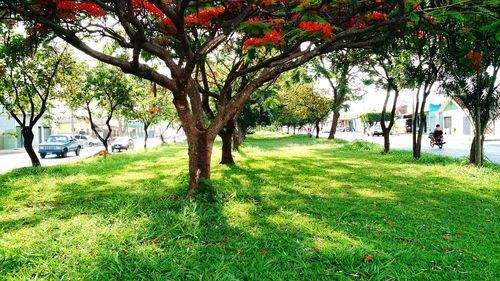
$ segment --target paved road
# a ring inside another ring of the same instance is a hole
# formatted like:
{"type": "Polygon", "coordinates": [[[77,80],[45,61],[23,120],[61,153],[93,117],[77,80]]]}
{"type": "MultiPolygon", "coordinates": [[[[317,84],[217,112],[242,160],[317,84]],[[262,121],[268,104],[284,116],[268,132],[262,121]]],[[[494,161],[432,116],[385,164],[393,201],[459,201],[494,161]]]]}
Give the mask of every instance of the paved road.
{"type": "MultiPolygon", "coordinates": [[[[456,157],[461,157],[468,156],[471,143],[471,139],[467,138],[445,135],[445,139],[446,143],[442,150],[436,147],[432,148],[430,147],[427,135],[423,135],[422,151],[442,155],[456,157]]],[[[484,144],[485,156],[491,161],[500,164],[500,141],[486,141],[484,144]]],[[[412,144],[411,135],[406,134],[404,135],[397,135],[391,136],[391,148],[410,150],[412,149],[412,144]]],[[[383,145],[383,137],[369,137],[360,133],[338,133],[336,137],[350,141],[358,139],[364,140],[381,145],[383,145]]],[[[321,137],[326,137],[329,135],[322,132],[321,137]]]]}
{"type": "MultiPolygon", "coordinates": [[[[5,173],[14,169],[23,167],[27,167],[31,166],[31,161],[28,155],[24,150],[20,150],[18,153],[4,154],[0,154],[0,174],[5,173]]],[[[44,159],[40,159],[42,166],[50,166],[57,165],[62,163],[66,163],[75,162],[93,155],[102,150],[103,150],[103,146],[96,147],[85,147],[81,152],[79,156],[76,156],[74,152],[68,153],[68,157],[64,158],[57,157],[54,155],[49,155],[44,159]]],[[[160,144],[162,142],[160,140],[155,138],[156,139],[148,139],[148,147],[152,147],[160,144]]],[[[135,150],[143,149],[143,145],[144,143],[142,139],[138,139],[134,141],[135,145],[135,150]]],[[[176,140],[179,141],[185,139],[184,134],[176,136],[176,140]]],[[[166,137],[167,142],[173,142],[173,137],[166,137]]],[[[127,153],[125,152],[114,152],[117,153],[127,153]]]]}

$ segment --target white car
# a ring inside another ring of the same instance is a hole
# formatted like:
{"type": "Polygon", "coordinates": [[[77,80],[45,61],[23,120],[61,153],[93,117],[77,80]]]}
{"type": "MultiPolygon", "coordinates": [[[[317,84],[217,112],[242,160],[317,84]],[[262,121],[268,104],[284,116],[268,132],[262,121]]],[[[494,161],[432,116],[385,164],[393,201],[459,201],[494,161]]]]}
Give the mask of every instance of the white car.
{"type": "Polygon", "coordinates": [[[380,125],[375,125],[371,127],[370,127],[368,131],[367,130],[367,135],[370,136],[382,136],[383,134],[383,133],[382,129],[380,125]]]}
{"type": "Polygon", "coordinates": [[[123,150],[127,150],[132,149],[134,148],[134,144],[133,140],[129,137],[116,137],[111,143],[111,148],[113,153],[116,149],[117,150],[120,152],[123,150]]]}

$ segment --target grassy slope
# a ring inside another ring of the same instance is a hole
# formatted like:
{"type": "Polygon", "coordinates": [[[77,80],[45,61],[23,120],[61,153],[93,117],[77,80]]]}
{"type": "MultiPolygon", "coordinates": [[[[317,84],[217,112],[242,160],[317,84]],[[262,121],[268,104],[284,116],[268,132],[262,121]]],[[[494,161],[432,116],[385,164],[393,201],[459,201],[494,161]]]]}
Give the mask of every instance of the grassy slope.
{"type": "Polygon", "coordinates": [[[418,162],[413,161],[409,152],[394,152],[387,156],[379,155],[379,149],[367,144],[346,144],[302,137],[256,136],[246,142],[242,152],[236,156],[237,166],[218,166],[219,149],[214,152],[213,180],[219,191],[216,204],[202,199],[184,200],[182,196],[186,185],[186,147],[182,144],[152,149],[146,153],[115,155],[106,159],[90,159],[80,163],[48,168],[37,171],[30,169],[18,170],[0,177],[0,279],[25,279],[37,277],[52,279],[110,279],[213,280],[296,280],[369,279],[450,280],[454,279],[489,280],[499,279],[500,257],[498,216],[499,212],[500,170],[498,166],[480,169],[463,166],[456,160],[428,155],[418,162]],[[372,263],[363,261],[368,254],[373,257],[372,263]]]}

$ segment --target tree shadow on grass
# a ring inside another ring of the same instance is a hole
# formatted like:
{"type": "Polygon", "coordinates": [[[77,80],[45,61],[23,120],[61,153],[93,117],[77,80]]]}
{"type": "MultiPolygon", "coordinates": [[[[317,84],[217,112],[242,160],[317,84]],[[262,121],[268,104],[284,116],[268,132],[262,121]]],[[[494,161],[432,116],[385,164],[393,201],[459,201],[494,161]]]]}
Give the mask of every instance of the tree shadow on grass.
{"type": "Polygon", "coordinates": [[[84,168],[80,173],[89,179],[79,182],[64,171],[50,171],[44,181],[50,182],[51,176],[62,176],[53,186],[52,197],[38,199],[48,205],[46,209],[38,208],[20,220],[6,224],[2,235],[10,249],[0,254],[5,257],[1,262],[0,273],[28,279],[33,277],[81,279],[126,279],[196,280],[203,279],[289,280],[376,279],[407,279],[420,274],[425,279],[463,279],[460,270],[469,270],[471,279],[491,278],[495,271],[484,257],[493,245],[476,236],[464,242],[461,236],[469,236],[481,223],[485,229],[494,229],[492,213],[484,209],[499,209],[494,197],[466,191],[462,182],[445,173],[425,174],[430,169],[423,164],[412,176],[400,167],[391,165],[392,158],[345,158],[350,153],[320,148],[313,156],[294,155],[278,158],[271,148],[260,155],[243,157],[236,166],[213,166],[213,180],[218,189],[217,202],[208,202],[201,197],[190,200],[184,200],[185,183],[180,180],[184,175],[177,162],[160,161],[164,155],[130,158],[115,166],[106,166],[96,175],[94,169],[84,168]],[[365,255],[373,255],[373,263],[364,263],[365,255]],[[450,241],[442,239],[447,235],[452,237],[450,241]],[[476,254],[477,263],[471,258],[476,254]]]}

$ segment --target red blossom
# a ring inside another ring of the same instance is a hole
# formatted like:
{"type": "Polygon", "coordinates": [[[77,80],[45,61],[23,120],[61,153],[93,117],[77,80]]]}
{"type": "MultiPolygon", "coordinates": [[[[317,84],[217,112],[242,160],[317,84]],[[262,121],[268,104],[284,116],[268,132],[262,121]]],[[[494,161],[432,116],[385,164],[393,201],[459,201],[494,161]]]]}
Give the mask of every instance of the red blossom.
{"type": "Polygon", "coordinates": [[[262,39],[262,43],[265,44],[269,44],[271,43],[276,46],[280,46],[284,45],[284,38],[281,32],[281,31],[274,30],[264,35],[266,36],[264,36],[262,39]]]}
{"type": "Polygon", "coordinates": [[[333,36],[333,32],[332,28],[330,24],[325,22],[323,23],[316,22],[310,21],[303,21],[305,22],[300,22],[299,27],[301,29],[311,34],[320,34],[320,36],[325,38],[329,38],[333,36]]]}
{"type": "Polygon", "coordinates": [[[422,39],[424,37],[424,33],[423,30],[419,29],[417,35],[418,39],[422,39]]]}
{"type": "Polygon", "coordinates": [[[471,62],[471,67],[475,69],[477,71],[479,71],[481,67],[481,61],[483,57],[482,56],[479,52],[476,52],[472,50],[467,53],[467,57],[471,62]]]}
{"type": "Polygon", "coordinates": [[[65,18],[72,18],[75,14],[82,13],[86,14],[93,17],[101,17],[105,15],[105,10],[101,7],[94,3],[85,2],[81,3],[78,3],[74,1],[70,1],[52,0],[56,5],[56,10],[65,18]]]}
{"type": "MultiPolygon", "coordinates": [[[[352,17],[346,24],[347,28],[353,28],[356,24],[359,19],[358,17],[352,17]]],[[[358,28],[361,30],[365,28],[366,28],[366,24],[364,19],[362,19],[360,23],[358,28]]]]}
{"type": "Polygon", "coordinates": [[[210,27],[214,18],[220,16],[225,11],[225,7],[221,6],[222,7],[210,7],[200,11],[198,13],[194,13],[185,17],[186,25],[191,26],[200,25],[205,27],[208,28],[210,27]]]}
{"type": "Polygon", "coordinates": [[[367,263],[371,262],[373,259],[374,258],[370,255],[368,255],[364,258],[364,262],[367,263]]]}
{"type": "Polygon", "coordinates": [[[259,38],[250,38],[246,40],[245,41],[243,45],[243,50],[245,51],[247,50],[249,46],[260,46],[261,42],[261,39],[259,38]]]}
{"type": "Polygon", "coordinates": [[[367,16],[368,19],[372,19],[376,21],[385,21],[387,18],[388,17],[384,14],[377,11],[375,11],[368,15],[367,16]]]}
{"type": "MultiPolygon", "coordinates": [[[[148,110],[149,114],[153,115],[157,113],[159,109],[157,106],[154,106],[152,107],[148,110]]],[[[157,241],[155,240],[157,239],[153,240],[154,241],[157,241]]],[[[155,243],[157,242],[153,242],[155,243]]]]}
{"type": "Polygon", "coordinates": [[[261,250],[260,254],[261,252],[261,255],[266,255],[267,253],[267,251],[265,250],[261,250]]]}
{"type": "Polygon", "coordinates": [[[274,30],[266,34],[261,38],[257,38],[253,37],[248,39],[244,41],[243,47],[243,51],[246,51],[250,46],[254,46],[258,47],[266,45],[281,46],[285,44],[284,38],[280,30],[274,30]]]}

